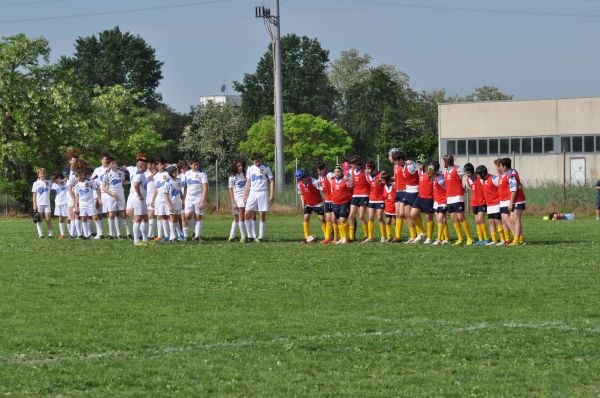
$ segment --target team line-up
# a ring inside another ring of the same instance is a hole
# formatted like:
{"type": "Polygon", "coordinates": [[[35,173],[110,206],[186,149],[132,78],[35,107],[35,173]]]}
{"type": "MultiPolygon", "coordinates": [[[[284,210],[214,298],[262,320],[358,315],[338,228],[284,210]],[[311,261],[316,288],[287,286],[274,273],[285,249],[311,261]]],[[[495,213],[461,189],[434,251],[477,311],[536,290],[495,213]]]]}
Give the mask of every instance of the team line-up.
{"type": "MultiPolygon", "coordinates": [[[[428,163],[421,159],[413,162],[397,149],[391,149],[388,157],[394,165],[393,176],[384,171],[377,171],[372,161],[362,164],[358,155],[329,171],[323,161],[316,164],[317,177],[313,178],[301,170],[296,173],[304,214],[304,243],[317,240],[310,233],[310,217],[313,212],[318,215],[324,237],[321,243],[347,244],[354,241],[357,218],[363,224],[363,243],[375,241],[374,232],[375,219],[380,223],[380,242],[401,242],[404,222],[408,225],[410,237],[405,243],[443,245],[450,244],[446,213],[450,214],[457,238],[454,245],[517,245],[525,243],[522,232],[521,215],[525,207],[525,197],[518,173],[513,169],[509,158],[495,160],[497,176],[489,174],[486,166],[455,165],[452,155],[443,156],[444,172],[437,161],[428,163]],[[476,220],[478,241],[473,242],[469,225],[465,218],[464,189],[470,189],[472,193],[470,204],[476,220]],[[434,215],[438,225],[437,238],[433,239],[434,215]],[[420,214],[425,214],[426,230],[420,214]],[[489,221],[489,234],[485,219],[486,213],[489,221]]],[[[170,166],[160,158],[153,162],[144,154],[137,154],[136,165],[122,168],[107,154],[101,154],[101,166],[94,169],[73,153],[69,158],[69,176],[55,175],[47,181],[45,170],[40,169],[32,188],[34,218],[39,238],[43,237],[41,219],[46,218],[49,238],[53,236],[51,216],[50,191],[56,192],[54,215],[58,217],[60,232],[59,238],[103,239],[102,214],[108,215],[108,238],[123,238],[120,224],[124,224],[127,238],[132,239],[135,245],[146,245],[149,239],[175,242],[185,240],[200,241],[209,180],[197,160],[170,166]],[[129,174],[130,192],[126,202],[123,185],[129,174]]],[[[228,187],[234,219],[231,226],[229,240],[233,241],[239,229],[242,242],[264,242],[266,217],[274,196],[273,175],[269,167],[262,163],[262,155],[254,154],[248,168],[243,160],[237,160],[231,167],[228,187]],[[256,213],[259,217],[258,235],[256,229],[256,213]]]]}

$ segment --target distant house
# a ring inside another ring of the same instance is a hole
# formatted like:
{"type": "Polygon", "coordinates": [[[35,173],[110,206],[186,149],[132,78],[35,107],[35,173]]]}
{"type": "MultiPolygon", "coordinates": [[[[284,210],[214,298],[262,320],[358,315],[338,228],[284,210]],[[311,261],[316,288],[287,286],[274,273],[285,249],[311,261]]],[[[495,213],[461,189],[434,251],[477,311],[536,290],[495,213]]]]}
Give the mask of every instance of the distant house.
{"type": "Polygon", "coordinates": [[[210,101],[215,102],[213,103],[228,105],[237,107],[241,106],[242,99],[241,95],[214,95],[210,96],[200,96],[200,106],[205,106],[210,101]]]}

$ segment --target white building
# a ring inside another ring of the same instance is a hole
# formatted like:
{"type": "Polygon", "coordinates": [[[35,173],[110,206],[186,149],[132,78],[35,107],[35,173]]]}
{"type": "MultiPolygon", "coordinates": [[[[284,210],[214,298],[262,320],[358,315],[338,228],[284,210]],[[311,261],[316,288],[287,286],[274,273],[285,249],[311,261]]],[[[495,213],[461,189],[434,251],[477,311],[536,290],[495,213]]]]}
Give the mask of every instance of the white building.
{"type": "Polygon", "coordinates": [[[475,167],[482,164],[493,170],[493,160],[499,157],[511,157],[525,185],[533,186],[548,183],[584,184],[600,179],[600,98],[577,98],[548,100],[487,102],[442,104],[438,106],[439,152],[442,157],[445,153],[454,154],[457,164],[472,163],[475,167]]]}
{"type": "Polygon", "coordinates": [[[224,95],[202,96],[200,98],[200,106],[204,106],[211,101],[215,103],[239,107],[241,105],[242,99],[241,95],[226,95],[222,94],[224,95]]]}

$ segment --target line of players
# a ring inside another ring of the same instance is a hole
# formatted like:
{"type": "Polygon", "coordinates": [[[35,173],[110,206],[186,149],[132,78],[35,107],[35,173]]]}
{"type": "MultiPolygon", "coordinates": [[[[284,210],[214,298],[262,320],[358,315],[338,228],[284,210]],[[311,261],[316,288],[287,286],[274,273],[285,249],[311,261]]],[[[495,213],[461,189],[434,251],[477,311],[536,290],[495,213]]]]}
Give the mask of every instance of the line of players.
{"type": "Polygon", "coordinates": [[[455,165],[453,155],[443,156],[444,168],[442,172],[438,161],[428,163],[423,159],[413,162],[397,149],[389,150],[389,160],[393,163],[394,171],[392,176],[385,171],[377,171],[373,162],[366,162],[363,167],[358,156],[351,157],[348,162],[336,166],[332,174],[321,161],[316,166],[317,178],[312,178],[301,169],[296,176],[304,210],[304,234],[306,242],[314,241],[314,236],[310,235],[310,217],[313,212],[318,215],[324,235],[323,243],[346,244],[355,240],[357,219],[361,222],[363,229],[362,243],[375,241],[374,231],[375,219],[379,224],[381,242],[401,242],[404,223],[408,225],[409,239],[404,242],[410,244],[420,243],[436,245],[450,244],[447,219],[449,213],[456,236],[455,245],[518,245],[525,244],[522,228],[521,217],[525,207],[525,196],[520,179],[509,158],[498,159],[494,162],[497,175],[490,174],[486,166],[481,165],[476,168],[468,163],[463,166],[455,165]],[[469,224],[465,217],[465,189],[471,190],[470,206],[475,216],[478,241],[473,241],[469,224]],[[434,240],[434,218],[437,223],[437,236],[434,240]],[[485,220],[486,214],[489,221],[489,230],[485,220]],[[425,217],[426,227],[422,220],[422,213],[425,217]]]}
{"type": "MultiPolygon", "coordinates": [[[[55,173],[49,181],[43,168],[38,170],[38,180],[32,185],[32,195],[34,218],[39,238],[43,238],[42,217],[47,221],[49,238],[53,236],[52,215],[50,201],[50,191],[56,192],[54,214],[58,219],[60,231],[59,238],[104,239],[102,217],[106,214],[108,223],[108,239],[124,238],[120,225],[124,224],[127,238],[133,240],[135,245],[145,245],[150,239],[175,242],[185,240],[201,241],[204,212],[208,190],[208,176],[200,169],[198,160],[192,160],[188,165],[182,162],[169,166],[162,158],[153,162],[144,154],[137,154],[135,166],[119,167],[115,159],[104,152],[101,156],[101,166],[93,169],[76,154],[69,155],[69,169],[66,177],[55,173]],[[131,188],[126,202],[123,184],[128,174],[131,188]],[[191,230],[193,235],[187,236],[191,230]]],[[[266,215],[273,200],[274,191],[273,176],[270,168],[262,163],[262,155],[254,154],[253,163],[247,170],[243,161],[237,161],[232,167],[229,185],[234,213],[230,241],[234,235],[237,227],[240,231],[244,242],[264,241],[266,215]],[[259,234],[256,233],[255,213],[259,214],[259,234]]]]}

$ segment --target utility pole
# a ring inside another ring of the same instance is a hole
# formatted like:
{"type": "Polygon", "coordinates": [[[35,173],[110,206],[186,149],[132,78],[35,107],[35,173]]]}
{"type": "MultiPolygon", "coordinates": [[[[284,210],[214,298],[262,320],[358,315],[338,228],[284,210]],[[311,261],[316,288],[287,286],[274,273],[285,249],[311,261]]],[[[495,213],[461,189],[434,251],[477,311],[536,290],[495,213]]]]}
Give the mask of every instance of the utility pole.
{"type": "Polygon", "coordinates": [[[281,49],[280,26],[280,13],[279,0],[275,0],[275,12],[272,16],[270,8],[263,6],[255,8],[255,17],[263,19],[266,28],[271,38],[272,43],[273,61],[274,89],[275,140],[275,180],[277,192],[282,192],[285,184],[284,140],[283,133],[283,106],[282,89],[281,66],[281,49]]]}

